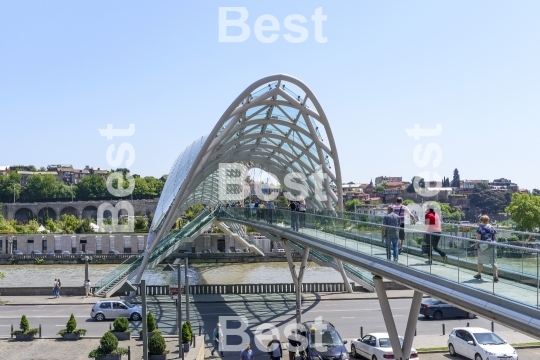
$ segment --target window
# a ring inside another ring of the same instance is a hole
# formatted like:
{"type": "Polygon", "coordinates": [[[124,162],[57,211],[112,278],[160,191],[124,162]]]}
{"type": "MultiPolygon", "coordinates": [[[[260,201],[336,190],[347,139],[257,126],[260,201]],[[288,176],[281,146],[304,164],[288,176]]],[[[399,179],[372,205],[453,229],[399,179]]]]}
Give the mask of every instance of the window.
{"type": "Polygon", "coordinates": [[[100,304],[100,309],[111,309],[111,305],[110,302],[104,302],[100,304]]]}
{"type": "Polygon", "coordinates": [[[46,240],[42,240],[42,250],[43,252],[47,251],[47,240],[45,239],[46,240]]]}
{"type": "Polygon", "coordinates": [[[113,305],[113,309],[127,309],[127,308],[124,304],[116,302],[114,302],[113,305]]]}

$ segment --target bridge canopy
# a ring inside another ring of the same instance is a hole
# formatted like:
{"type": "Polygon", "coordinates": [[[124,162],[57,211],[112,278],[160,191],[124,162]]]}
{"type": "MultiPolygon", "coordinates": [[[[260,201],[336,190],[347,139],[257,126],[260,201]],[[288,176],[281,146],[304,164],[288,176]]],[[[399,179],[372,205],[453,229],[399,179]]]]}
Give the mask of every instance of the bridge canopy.
{"type": "Polygon", "coordinates": [[[299,195],[298,184],[308,191],[302,194],[308,208],[319,209],[343,208],[340,167],[335,142],[326,115],[312,91],[301,81],[291,76],[280,74],[260,79],[246,88],[225,111],[210,133],[194,141],[176,159],[170,171],[156,210],[149,234],[147,248],[151,252],[155,245],[153,240],[162,238],[172,226],[181,213],[194,204],[204,204],[211,207],[226,203],[220,195],[220,189],[226,189],[228,180],[224,173],[228,168],[226,164],[242,164],[247,170],[257,168],[273,175],[285,191],[289,191],[294,195],[299,195]]]}

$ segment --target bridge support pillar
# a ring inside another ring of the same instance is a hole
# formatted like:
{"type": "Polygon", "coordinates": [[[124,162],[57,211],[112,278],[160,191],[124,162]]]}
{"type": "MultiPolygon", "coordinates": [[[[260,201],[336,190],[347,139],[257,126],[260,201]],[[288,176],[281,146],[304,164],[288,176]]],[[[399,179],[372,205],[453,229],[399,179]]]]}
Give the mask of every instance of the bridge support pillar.
{"type": "Polygon", "coordinates": [[[344,269],[343,266],[342,261],[338,259],[336,259],[336,263],[343,280],[345,288],[348,293],[352,293],[353,291],[352,287],[348,279],[344,269]]]}
{"type": "Polygon", "coordinates": [[[394,358],[398,360],[409,360],[412,345],[423,294],[417,291],[414,292],[410,311],[405,332],[403,346],[401,345],[389,302],[386,292],[382,277],[374,275],[373,279],[383,316],[394,354],[394,358]]]}
{"type": "Polygon", "coordinates": [[[295,266],[292,257],[292,255],[288,239],[282,238],[283,243],[285,248],[286,255],[289,267],[295,287],[296,303],[296,320],[297,324],[301,324],[301,313],[302,315],[301,306],[302,283],[304,272],[306,267],[310,249],[307,247],[304,248],[304,252],[302,257],[301,266],[298,275],[296,273],[295,266]]]}

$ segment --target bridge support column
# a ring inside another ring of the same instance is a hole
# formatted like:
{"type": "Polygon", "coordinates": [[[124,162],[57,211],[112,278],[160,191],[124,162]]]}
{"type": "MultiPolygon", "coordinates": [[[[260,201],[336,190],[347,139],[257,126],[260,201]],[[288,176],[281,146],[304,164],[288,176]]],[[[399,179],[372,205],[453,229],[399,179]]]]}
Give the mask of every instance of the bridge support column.
{"type": "Polygon", "coordinates": [[[343,266],[342,261],[338,259],[336,259],[336,263],[343,280],[345,288],[348,293],[352,293],[353,291],[344,269],[343,266]]]}
{"type": "Polygon", "coordinates": [[[394,354],[394,358],[398,360],[409,360],[420,307],[423,294],[417,291],[414,292],[412,302],[405,333],[403,347],[401,345],[393,317],[392,312],[386,292],[382,277],[374,275],[373,279],[383,316],[394,354]]]}
{"type": "Polygon", "coordinates": [[[296,318],[297,324],[301,324],[301,313],[302,315],[301,306],[302,283],[305,267],[306,267],[310,249],[307,247],[304,248],[304,252],[302,257],[301,266],[298,275],[296,273],[291,251],[288,239],[282,238],[290,271],[292,276],[295,287],[296,303],[296,318]]]}

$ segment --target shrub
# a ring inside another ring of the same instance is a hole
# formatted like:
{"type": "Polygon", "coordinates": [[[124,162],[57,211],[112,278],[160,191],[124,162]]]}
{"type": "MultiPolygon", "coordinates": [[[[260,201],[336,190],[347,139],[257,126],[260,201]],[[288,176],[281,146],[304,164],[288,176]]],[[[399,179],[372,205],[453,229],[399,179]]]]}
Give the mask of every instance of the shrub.
{"type": "Polygon", "coordinates": [[[155,330],[156,328],[154,316],[149,312],[147,315],[147,328],[148,332],[151,332],[155,330]]]}
{"type": "Polygon", "coordinates": [[[187,322],[184,322],[183,326],[182,324],[182,340],[184,343],[189,342],[190,342],[192,338],[192,334],[190,331],[190,327],[188,323],[187,322]]]}
{"type": "Polygon", "coordinates": [[[164,339],[160,332],[154,332],[150,337],[148,341],[148,345],[149,353],[152,355],[163,355],[167,353],[165,340],[164,339]]]}
{"type": "Polygon", "coordinates": [[[116,332],[128,332],[129,323],[127,319],[123,317],[118,317],[120,318],[116,318],[113,324],[113,331],[116,332]]]}
{"type": "Polygon", "coordinates": [[[25,315],[24,314],[21,318],[20,325],[20,330],[14,330],[11,335],[35,335],[39,333],[39,329],[37,328],[30,328],[30,325],[25,315]]]}
{"type": "Polygon", "coordinates": [[[118,348],[118,340],[112,333],[106,332],[100,340],[100,346],[96,349],[92,350],[89,354],[88,358],[94,358],[101,357],[105,356],[109,354],[116,355],[122,355],[127,354],[127,349],[122,348],[118,348]]]}
{"type": "Polygon", "coordinates": [[[87,330],[85,329],[76,329],[77,325],[76,319],[75,318],[73,314],[71,314],[70,318],[67,323],[66,325],[66,329],[63,329],[58,332],[59,335],[63,335],[67,333],[72,333],[81,336],[86,335],[87,330]]]}

